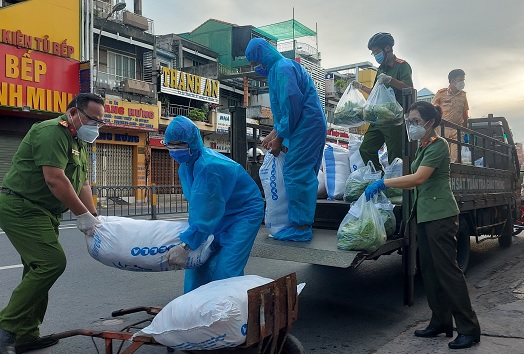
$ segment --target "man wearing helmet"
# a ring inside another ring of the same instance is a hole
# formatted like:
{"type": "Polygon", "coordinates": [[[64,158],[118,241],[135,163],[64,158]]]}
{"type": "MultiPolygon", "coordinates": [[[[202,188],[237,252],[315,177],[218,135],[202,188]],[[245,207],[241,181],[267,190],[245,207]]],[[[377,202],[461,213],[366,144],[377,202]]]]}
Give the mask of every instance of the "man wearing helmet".
{"type": "MultiPolygon", "coordinates": [[[[405,88],[413,87],[412,74],[412,70],[409,64],[404,60],[396,57],[393,52],[394,39],[390,33],[379,32],[370,38],[368,45],[369,49],[379,65],[376,78],[374,84],[382,83],[387,87],[392,87],[397,101],[402,105],[402,89],[405,88]]],[[[385,142],[388,150],[388,162],[390,163],[397,157],[401,157],[402,151],[402,125],[382,127],[371,124],[364,136],[363,142],[360,147],[360,152],[363,162],[372,161],[377,169],[381,168],[378,158],[378,151],[385,142]]],[[[352,85],[370,95],[371,89],[355,80],[352,85]]]]}

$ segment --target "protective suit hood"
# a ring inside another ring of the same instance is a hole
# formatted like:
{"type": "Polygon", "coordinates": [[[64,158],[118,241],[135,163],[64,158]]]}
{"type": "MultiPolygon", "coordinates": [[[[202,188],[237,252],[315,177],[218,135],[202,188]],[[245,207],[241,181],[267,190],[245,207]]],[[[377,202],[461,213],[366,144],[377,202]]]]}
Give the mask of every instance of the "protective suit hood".
{"type": "Polygon", "coordinates": [[[276,48],[272,46],[265,40],[261,38],[252,38],[248,44],[245,53],[246,59],[251,62],[258,62],[262,64],[266,67],[266,72],[269,72],[270,70],[276,62],[283,58],[282,54],[279,53],[276,48]]]}
{"type": "Polygon", "coordinates": [[[204,147],[203,141],[200,134],[200,131],[196,125],[189,119],[183,116],[177,116],[171,121],[166,130],[164,139],[166,143],[174,142],[176,141],[188,143],[191,150],[193,156],[190,162],[193,162],[201,153],[204,147]]]}

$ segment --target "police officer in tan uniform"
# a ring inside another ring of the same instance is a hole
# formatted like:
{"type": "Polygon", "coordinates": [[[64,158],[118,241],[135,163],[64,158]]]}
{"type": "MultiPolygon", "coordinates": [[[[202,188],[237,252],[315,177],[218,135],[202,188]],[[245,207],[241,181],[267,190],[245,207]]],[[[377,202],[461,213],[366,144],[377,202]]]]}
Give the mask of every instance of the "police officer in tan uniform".
{"type": "Polygon", "coordinates": [[[14,290],[6,307],[0,311],[0,354],[18,354],[54,345],[59,340],[40,336],[39,326],[43,321],[47,306],[49,290],[66,268],[66,258],[58,237],[58,232],[62,214],[69,209],[77,216],[77,227],[88,236],[92,236],[98,221],[90,185],[87,179],[87,154],[86,143],[92,143],[98,137],[98,128],[103,125],[104,101],[100,96],[80,93],[69,103],[65,114],[33,125],[22,141],[13,159],[11,167],[5,176],[0,193],[0,226],[20,256],[24,267],[22,280],[14,290]]]}
{"type": "MultiPolygon", "coordinates": [[[[466,127],[467,127],[468,112],[469,108],[466,94],[463,90],[465,86],[465,72],[460,69],[453,69],[448,75],[449,86],[438,91],[433,99],[432,103],[442,108],[442,118],[447,121],[466,127]]],[[[452,128],[445,128],[445,137],[452,139],[457,140],[457,130],[452,128]]],[[[455,162],[457,158],[457,153],[458,145],[451,143],[450,148],[451,161],[455,162]]]]}

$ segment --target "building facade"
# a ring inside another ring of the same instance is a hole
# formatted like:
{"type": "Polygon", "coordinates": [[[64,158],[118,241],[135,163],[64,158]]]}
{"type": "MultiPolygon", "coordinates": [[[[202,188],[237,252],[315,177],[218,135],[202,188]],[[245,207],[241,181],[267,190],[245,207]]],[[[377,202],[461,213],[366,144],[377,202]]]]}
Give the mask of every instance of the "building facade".
{"type": "Polygon", "coordinates": [[[59,116],[65,112],[67,105],[80,90],[79,81],[80,33],[78,24],[79,2],[64,0],[43,0],[16,3],[4,1],[0,10],[0,169],[0,183],[11,164],[11,160],[24,136],[34,123],[59,116]],[[60,19],[60,26],[50,26],[41,17],[41,13],[52,13],[60,19]]]}

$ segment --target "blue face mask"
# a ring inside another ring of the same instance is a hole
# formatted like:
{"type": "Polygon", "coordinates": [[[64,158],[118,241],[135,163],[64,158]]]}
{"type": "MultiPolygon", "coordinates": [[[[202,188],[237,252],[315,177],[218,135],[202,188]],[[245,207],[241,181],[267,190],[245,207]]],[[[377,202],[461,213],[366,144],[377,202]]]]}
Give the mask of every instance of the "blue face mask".
{"type": "Polygon", "coordinates": [[[170,155],[176,162],[181,163],[185,163],[191,160],[192,155],[189,148],[186,149],[170,149],[169,152],[170,155]]]}
{"type": "Polygon", "coordinates": [[[375,59],[379,65],[383,63],[385,56],[384,57],[384,53],[382,50],[381,52],[376,54],[375,57],[375,59]]]}
{"type": "Polygon", "coordinates": [[[256,66],[255,65],[254,70],[258,75],[266,77],[268,76],[268,72],[266,67],[265,69],[262,65],[263,64],[260,64],[256,66]]]}

